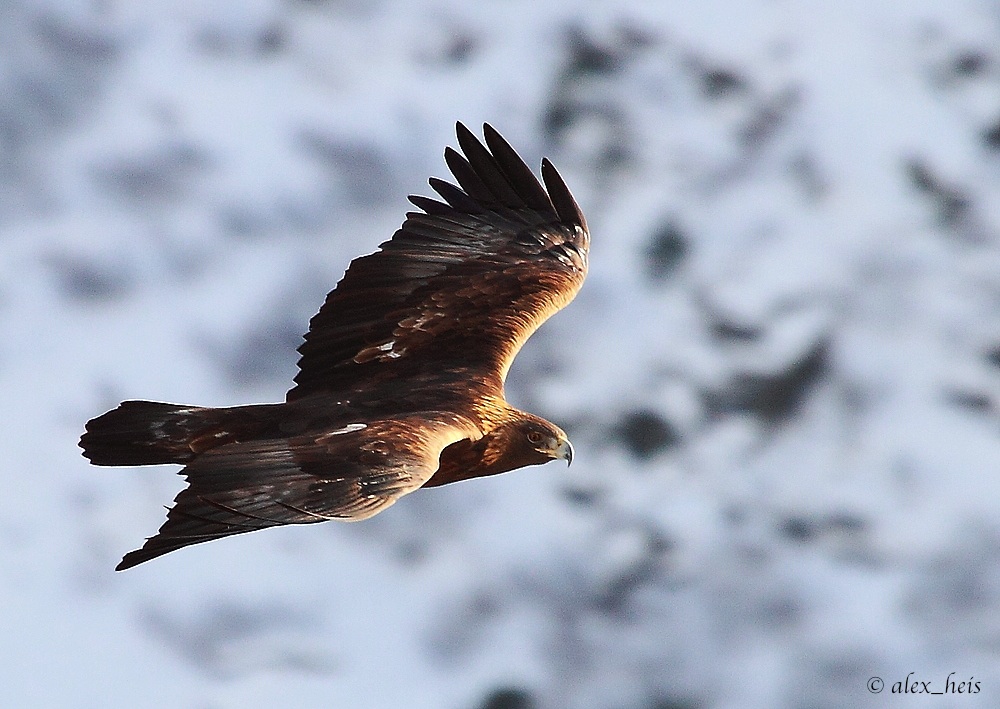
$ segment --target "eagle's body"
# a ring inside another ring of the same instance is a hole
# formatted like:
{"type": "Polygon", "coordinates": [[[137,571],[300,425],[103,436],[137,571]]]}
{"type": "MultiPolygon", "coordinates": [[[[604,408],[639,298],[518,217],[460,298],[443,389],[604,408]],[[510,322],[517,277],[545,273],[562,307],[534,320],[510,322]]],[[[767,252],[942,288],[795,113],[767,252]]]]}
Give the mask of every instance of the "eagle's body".
{"type": "Polygon", "coordinates": [[[541,323],[572,300],[586,276],[589,239],[585,219],[562,180],[546,160],[542,165],[544,188],[507,143],[490,126],[485,126],[486,147],[459,123],[458,137],[464,156],[448,148],[444,157],[461,188],[432,178],[431,185],[445,201],[410,197],[423,212],[409,213],[401,229],[375,253],[356,259],[311,323],[300,352],[299,373],[284,403],[215,409],[132,400],[89,422],[80,444],[94,465],[183,464],[189,486],[179,494],[160,532],[120,562],[119,571],[186,545],[278,525],[370,517],[414,489],[499,473],[561,457],[571,461],[572,447],[556,425],[512,407],[504,399],[504,379],[517,351],[541,323]]]}

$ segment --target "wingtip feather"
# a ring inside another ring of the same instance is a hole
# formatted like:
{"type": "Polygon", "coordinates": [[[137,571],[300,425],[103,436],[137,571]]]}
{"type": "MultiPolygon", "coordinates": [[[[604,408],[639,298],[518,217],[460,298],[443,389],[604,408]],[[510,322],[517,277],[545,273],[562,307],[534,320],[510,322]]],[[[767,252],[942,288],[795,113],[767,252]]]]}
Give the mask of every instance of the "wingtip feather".
{"type": "Polygon", "coordinates": [[[541,212],[546,212],[554,210],[552,202],[539,180],[518,153],[502,135],[488,124],[484,124],[484,135],[486,143],[501,171],[526,205],[531,208],[541,212]]]}
{"type": "Polygon", "coordinates": [[[549,195],[560,219],[567,222],[578,225],[586,231],[587,223],[582,211],[572,195],[568,187],[554,166],[547,158],[543,158],[541,166],[542,177],[549,195]]]}

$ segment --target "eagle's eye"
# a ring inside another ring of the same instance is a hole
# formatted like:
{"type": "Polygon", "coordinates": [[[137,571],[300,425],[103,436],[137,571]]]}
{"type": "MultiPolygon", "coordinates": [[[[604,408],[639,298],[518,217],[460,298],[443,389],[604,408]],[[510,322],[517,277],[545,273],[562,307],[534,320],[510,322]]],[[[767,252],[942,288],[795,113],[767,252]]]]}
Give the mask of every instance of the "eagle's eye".
{"type": "Polygon", "coordinates": [[[528,439],[532,444],[537,444],[541,442],[543,438],[542,434],[536,431],[532,431],[527,434],[528,439]]]}

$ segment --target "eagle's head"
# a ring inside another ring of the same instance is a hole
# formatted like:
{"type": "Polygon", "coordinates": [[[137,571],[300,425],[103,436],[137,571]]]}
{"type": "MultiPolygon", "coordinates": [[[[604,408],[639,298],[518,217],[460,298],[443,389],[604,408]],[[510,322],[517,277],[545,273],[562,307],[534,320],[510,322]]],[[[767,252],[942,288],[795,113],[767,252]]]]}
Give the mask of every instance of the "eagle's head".
{"type": "Polygon", "coordinates": [[[422,487],[432,487],[471,478],[495,475],[527,466],[543,464],[552,460],[561,459],[571,463],[573,458],[573,448],[564,431],[550,422],[528,413],[514,412],[518,414],[502,423],[477,440],[466,439],[449,445],[441,454],[439,470],[422,487]]]}
{"type": "Polygon", "coordinates": [[[573,447],[564,431],[552,423],[533,415],[527,415],[510,425],[505,432],[506,458],[511,461],[521,461],[517,467],[542,464],[555,459],[566,460],[570,465],[573,458],[573,447]]]}

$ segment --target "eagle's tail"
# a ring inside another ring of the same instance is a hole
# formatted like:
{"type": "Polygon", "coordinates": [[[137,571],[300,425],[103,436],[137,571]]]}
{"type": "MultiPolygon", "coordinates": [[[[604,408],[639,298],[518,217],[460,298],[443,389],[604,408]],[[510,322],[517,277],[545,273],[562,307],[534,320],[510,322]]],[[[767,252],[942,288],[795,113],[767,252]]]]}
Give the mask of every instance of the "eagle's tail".
{"type": "Polygon", "coordinates": [[[124,401],[116,408],[88,422],[86,430],[79,443],[85,456],[95,465],[106,466],[147,465],[169,463],[185,463],[192,459],[196,451],[195,442],[213,426],[213,409],[156,402],[124,401]]]}

